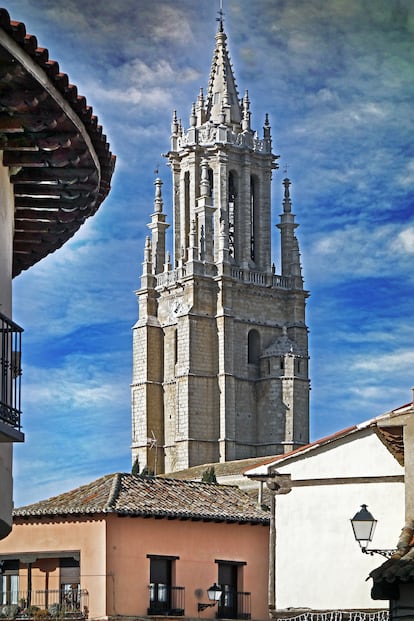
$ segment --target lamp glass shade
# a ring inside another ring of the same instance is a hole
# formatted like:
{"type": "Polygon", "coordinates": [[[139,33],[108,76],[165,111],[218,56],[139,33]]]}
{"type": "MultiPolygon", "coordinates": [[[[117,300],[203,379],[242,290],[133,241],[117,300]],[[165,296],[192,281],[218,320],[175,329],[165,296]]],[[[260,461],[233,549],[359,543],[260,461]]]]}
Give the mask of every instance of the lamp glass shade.
{"type": "Polygon", "coordinates": [[[222,593],[222,589],[215,582],[207,591],[208,597],[210,601],[215,601],[215,602],[220,600],[222,593]]]}
{"type": "Polygon", "coordinates": [[[358,541],[362,548],[366,548],[369,542],[371,542],[373,537],[377,521],[367,509],[367,505],[363,504],[360,509],[351,520],[351,523],[356,541],[358,541]]]}

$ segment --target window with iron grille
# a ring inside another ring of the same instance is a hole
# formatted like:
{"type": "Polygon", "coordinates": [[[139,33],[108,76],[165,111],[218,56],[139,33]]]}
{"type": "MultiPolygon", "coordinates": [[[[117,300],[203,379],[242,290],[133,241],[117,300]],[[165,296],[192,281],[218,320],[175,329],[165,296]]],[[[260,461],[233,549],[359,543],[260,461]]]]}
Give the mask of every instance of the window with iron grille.
{"type": "Polygon", "coordinates": [[[171,556],[147,555],[150,561],[150,579],[149,590],[150,598],[148,611],[148,615],[153,615],[184,616],[184,587],[174,586],[175,563],[180,557],[171,556]]]}
{"type": "Polygon", "coordinates": [[[1,562],[0,571],[0,605],[17,605],[19,598],[19,560],[9,560],[1,562]]]}

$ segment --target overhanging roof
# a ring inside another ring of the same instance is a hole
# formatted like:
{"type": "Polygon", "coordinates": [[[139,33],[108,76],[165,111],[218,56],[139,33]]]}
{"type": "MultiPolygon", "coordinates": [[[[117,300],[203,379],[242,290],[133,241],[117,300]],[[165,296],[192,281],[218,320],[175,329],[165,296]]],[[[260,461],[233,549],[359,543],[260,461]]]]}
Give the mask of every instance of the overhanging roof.
{"type": "Polygon", "coordinates": [[[11,21],[7,10],[0,8],[0,149],[3,153],[3,164],[9,168],[11,181],[14,187],[15,209],[15,231],[13,251],[13,277],[28,268],[61,246],[75,233],[88,217],[94,214],[109,192],[115,161],[97,118],[83,96],[78,96],[77,87],[69,83],[68,75],[61,72],[57,61],[49,60],[48,49],[38,47],[36,36],[26,34],[24,23],[11,21]]]}

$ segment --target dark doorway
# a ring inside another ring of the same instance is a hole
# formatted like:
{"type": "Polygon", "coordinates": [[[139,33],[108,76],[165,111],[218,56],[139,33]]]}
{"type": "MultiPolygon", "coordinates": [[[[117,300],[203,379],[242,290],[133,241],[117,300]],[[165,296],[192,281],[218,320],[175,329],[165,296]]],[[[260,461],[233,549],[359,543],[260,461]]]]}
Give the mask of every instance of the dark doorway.
{"type": "Polygon", "coordinates": [[[237,604],[237,587],[238,567],[236,564],[224,563],[219,562],[218,571],[218,582],[222,590],[222,594],[218,608],[218,617],[221,618],[235,619],[238,615],[237,604]]]}
{"type": "Polygon", "coordinates": [[[165,612],[170,609],[171,573],[171,568],[172,560],[165,558],[150,558],[150,608],[147,614],[156,614],[165,612]]]}

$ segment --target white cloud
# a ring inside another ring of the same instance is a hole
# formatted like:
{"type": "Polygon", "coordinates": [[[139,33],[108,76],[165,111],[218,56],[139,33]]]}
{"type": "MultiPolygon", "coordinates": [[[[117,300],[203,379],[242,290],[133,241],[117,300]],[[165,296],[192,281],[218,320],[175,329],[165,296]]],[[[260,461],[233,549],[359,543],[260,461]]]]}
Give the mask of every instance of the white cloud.
{"type": "MultiPolygon", "coordinates": [[[[31,409],[41,403],[47,409],[58,411],[62,408],[89,410],[99,416],[97,408],[106,406],[111,400],[120,403],[129,397],[128,383],[124,377],[120,383],[119,370],[115,368],[116,354],[112,352],[107,354],[79,355],[68,354],[64,359],[63,365],[59,367],[54,366],[46,368],[25,367],[25,408],[31,409]]],[[[123,364],[121,368],[123,372],[127,370],[123,364]]]]}
{"type": "Polygon", "coordinates": [[[414,160],[408,160],[404,165],[404,169],[398,175],[396,180],[402,188],[409,189],[414,187],[414,160]]]}
{"type": "Polygon", "coordinates": [[[406,228],[398,233],[395,240],[392,245],[393,251],[403,254],[403,253],[414,254],[414,225],[406,228]]]}
{"type": "Polygon", "coordinates": [[[410,226],[407,230],[402,223],[368,227],[364,225],[345,225],[342,229],[330,231],[316,237],[306,253],[306,261],[308,277],[311,282],[321,280],[326,283],[333,279],[339,282],[346,280],[364,277],[385,277],[401,275],[405,273],[407,268],[406,262],[410,259],[404,253],[413,251],[414,245],[414,228],[410,226]],[[395,253],[398,247],[399,254],[395,253]]]}
{"type": "Polygon", "coordinates": [[[111,108],[111,116],[117,106],[118,111],[125,107],[125,114],[120,118],[117,114],[118,121],[127,118],[136,118],[137,112],[141,117],[149,112],[155,115],[166,109],[172,110],[175,101],[174,94],[180,89],[184,88],[186,83],[191,83],[199,78],[199,73],[190,67],[186,67],[181,70],[167,58],[152,59],[151,64],[139,58],[135,58],[94,78],[88,78],[88,86],[93,95],[95,101],[99,102],[99,106],[103,111],[107,107],[111,108]]]}
{"type": "Polygon", "coordinates": [[[374,373],[383,376],[386,374],[392,373],[393,375],[397,374],[408,367],[412,368],[414,365],[414,351],[405,349],[401,350],[397,349],[390,352],[381,354],[379,353],[374,357],[367,359],[366,357],[362,358],[360,357],[355,360],[354,367],[359,371],[374,373]]]}
{"type": "Polygon", "coordinates": [[[160,3],[158,7],[157,18],[157,22],[154,27],[154,35],[162,40],[165,40],[178,43],[186,42],[186,44],[191,45],[194,41],[194,32],[188,20],[188,14],[186,14],[183,8],[160,3]]]}
{"type": "Polygon", "coordinates": [[[117,321],[121,315],[124,320],[128,318],[126,311],[130,309],[132,325],[134,318],[133,313],[136,305],[133,292],[139,285],[140,265],[142,258],[138,254],[142,247],[137,240],[116,239],[110,240],[102,239],[98,242],[92,237],[86,236],[74,241],[39,263],[32,271],[19,277],[14,285],[16,300],[20,293],[31,297],[30,306],[22,305],[16,306],[16,313],[22,325],[31,325],[34,314],[37,318],[35,332],[28,335],[32,338],[42,338],[46,334],[51,338],[60,338],[83,326],[117,321]]]}

